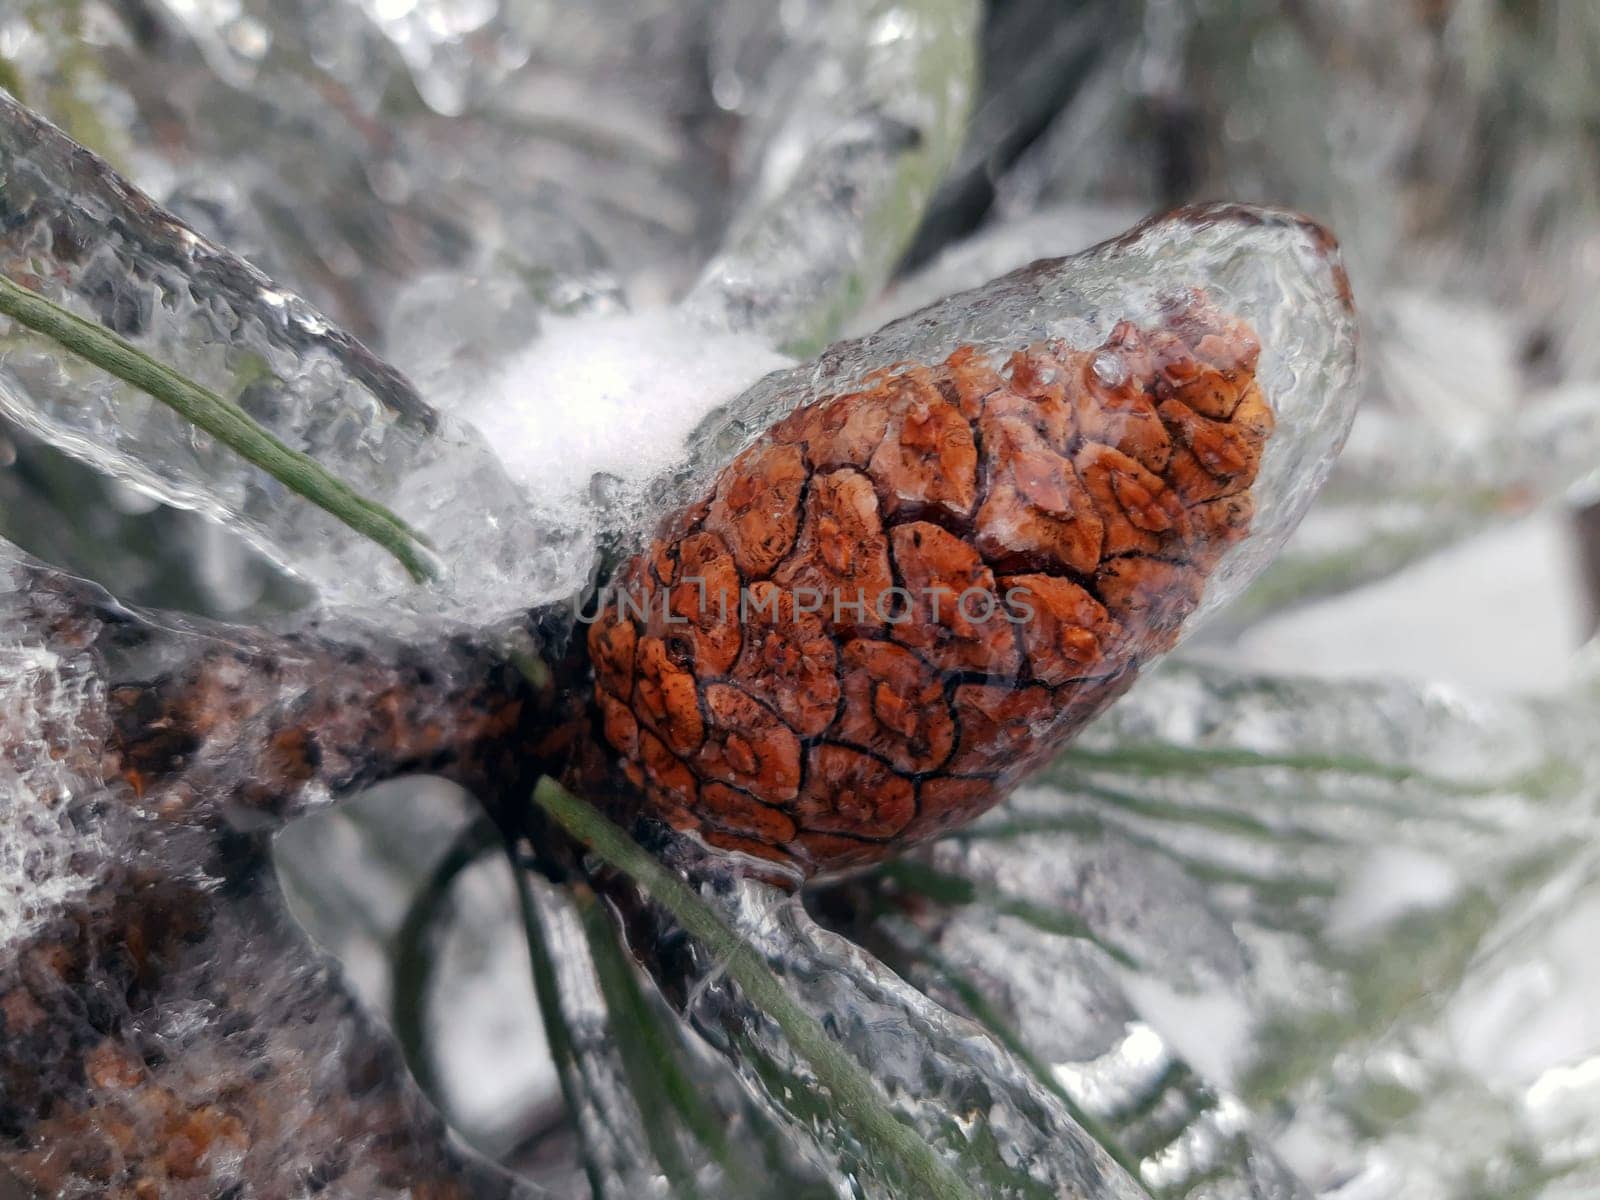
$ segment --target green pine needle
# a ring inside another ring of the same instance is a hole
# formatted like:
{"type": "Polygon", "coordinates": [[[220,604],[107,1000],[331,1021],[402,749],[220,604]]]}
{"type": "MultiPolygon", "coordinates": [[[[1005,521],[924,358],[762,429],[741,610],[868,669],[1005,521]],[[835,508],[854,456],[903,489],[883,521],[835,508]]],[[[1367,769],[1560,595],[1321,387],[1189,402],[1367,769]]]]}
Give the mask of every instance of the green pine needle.
{"type": "Polygon", "coordinates": [[[607,864],[629,876],[716,956],[728,975],[781,1030],[797,1052],[806,1059],[830,1097],[831,1107],[850,1123],[863,1144],[883,1161],[893,1162],[913,1185],[913,1194],[933,1200],[976,1200],[973,1191],[918,1132],[898,1119],[885,1103],[867,1071],[827,1034],[820,1022],[798,1003],[753,947],[738,936],[688,885],[660,865],[610,820],[547,776],[538,783],[533,800],[559,824],[607,864]]]}
{"type": "Polygon", "coordinates": [[[391,511],[361,495],[307,455],[286,445],[239,407],[160,362],[100,324],[83,318],[0,274],[0,312],[171,408],[299,495],[390,552],[418,583],[437,577],[437,568],[423,549],[426,540],[391,511]]]}

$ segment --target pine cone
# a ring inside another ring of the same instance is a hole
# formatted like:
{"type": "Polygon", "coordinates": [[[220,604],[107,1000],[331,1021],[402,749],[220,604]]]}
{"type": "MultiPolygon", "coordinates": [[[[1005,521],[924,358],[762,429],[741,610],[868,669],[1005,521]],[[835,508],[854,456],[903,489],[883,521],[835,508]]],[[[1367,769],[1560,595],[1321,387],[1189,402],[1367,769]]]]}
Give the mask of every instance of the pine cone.
{"type": "Polygon", "coordinates": [[[621,568],[588,633],[599,725],[651,813],[713,846],[791,865],[806,875],[876,860],[979,815],[1128,687],[1144,663],[1173,645],[1221,555],[1249,530],[1252,486],[1274,417],[1254,378],[1260,345],[1250,328],[1193,294],[1167,304],[1149,329],[1121,322],[1100,347],[1077,351],[1053,342],[1020,349],[1004,360],[965,346],[934,367],[906,363],[869,375],[856,391],[824,397],[791,413],[721,472],[710,495],[666,521],[654,541],[621,568]]]}

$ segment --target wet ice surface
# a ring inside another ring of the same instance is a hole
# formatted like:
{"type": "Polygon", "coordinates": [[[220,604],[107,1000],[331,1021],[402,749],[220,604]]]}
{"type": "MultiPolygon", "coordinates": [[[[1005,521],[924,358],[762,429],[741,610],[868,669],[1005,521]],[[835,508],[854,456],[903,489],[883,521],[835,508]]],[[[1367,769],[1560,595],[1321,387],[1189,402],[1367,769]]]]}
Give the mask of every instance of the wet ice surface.
{"type": "MultiPolygon", "coordinates": [[[[890,902],[842,925],[898,975],[749,884],[727,908],[818,1014],[868,1014],[839,1033],[899,1086],[892,1102],[939,1146],[984,1129],[1038,1156],[1004,1161],[1000,1195],[1032,1171],[1128,1191],[1067,1114],[1109,1132],[1153,1192],[1202,1196],[1588,1196],[1598,1187],[1596,1030],[1574,997],[1593,991],[1578,949],[1594,902],[1592,692],[1582,681],[1542,705],[1490,704],[1426,685],[1315,685],[1173,669],[1143,683],[1061,768],[969,833],[860,885],[890,902]],[[986,1042],[947,1007],[998,1031],[986,1042]]],[[[871,40],[821,5],[724,23],[711,106],[695,109],[692,57],[699,6],[627,4],[605,15],[612,38],[550,6],[433,3],[307,7],[263,3],[152,5],[163,41],[106,40],[116,70],[86,86],[126,123],[109,141],[162,198],[371,339],[452,417],[493,400],[504,382],[600,370],[609,337],[627,345],[626,372],[674,399],[649,419],[648,461],[594,435],[611,382],[573,389],[542,419],[471,433],[420,440],[332,329],[258,280],[203,268],[194,245],[142,275],[116,253],[67,262],[61,295],[231,394],[267,365],[293,402],[260,412],[433,530],[457,574],[435,598],[412,594],[390,565],[202,444],[187,446],[161,412],[113,434],[107,392],[15,339],[4,346],[8,407],[122,475],[154,445],[167,472],[139,482],[228,519],[339,601],[476,617],[559,596],[590,574],[588,538],[606,512],[640,513],[637,494],[607,491],[604,477],[671,469],[697,413],[746,382],[745,371],[639,351],[638,326],[563,324],[677,294],[715,251],[725,203],[693,122],[754,116],[738,240],[701,277],[721,321],[784,342],[840,320],[839,294],[871,294],[888,263],[858,259],[861,212],[834,204],[838,192],[892,193],[919,123],[941,138],[961,97],[907,91],[917,60],[942,52],[927,24],[944,5],[877,6],[871,40]],[[800,103],[820,57],[865,84],[837,138],[800,103]],[[149,137],[149,112],[181,114],[192,162],[149,137]],[[540,57],[569,64],[563,89],[529,89],[521,67],[540,57]],[[781,185],[806,158],[836,191],[786,193],[781,185]],[[850,31],[833,51],[805,43],[809,27],[850,31]],[[533,510],[521,489],[545,484],[560,502],[533,510]],[[403,113],[387,107],[408,80],[418,92],[403,113]]],[[[1234,130],[1287,153],[1218,156],[1293,176],[1211,189],[1322,199],[1301,184],[1343,168],[1361,187],[1332,191],[1337,228],[1353,241],[1376,389],[1326,497],[1238,615],[1336,589],[1558,492],[1593,467],[1597,405],[1592,383],[1526,385],[1519,334],[1495,301],[1450,299],[1446,280],[1379,281],[1398,244],[1381,224],[1404,205],[1370,197],[1372,146],[1324,162],[1289,113],[1250,106],[1250,79],[1310,69],[1280,40],[1210,49],[1234,130]]],[[[100,767],[72,751],[98,737],[96,685],[72,648],[11,641],[17,616],[0,618],[4,740],[63,749],[0,764],[7,865],[0,936],[26,937],[85,894],[100,868],[63,806],[93,802],[100,767]]],[[[749,394],[697,449],[695,485],[773,412],[904,356],[941,353],[957,340],[1104,332],[1095,297],[1008,288],[948,302],[932,327],[910,323],[749,394]]],[[[1126,127],[1130,75],[1159,93],[1189,32],[1168,6],[1148,6],[1149,46],[1106,69],[1000,189],[1012,216],[1044,201],[1156,203],[1129,187],[1132,135],[1110,156],[1091,131],[1126,127]]],[[[665,1176],[607,1032],[610,1011],[564,899],[543,897],[582,1054],[570,1073],[604,1194],[653,1194],[665,1176]]],[[[799,1147],[794,1176],[842,1195],[882,1186],[848,1169],[860,1146],[833,1115],[790,1111],[781,1078],[804,1068],[710,968],[690,1015],[731,1069],[696,1042],[695,1080],[754,1084],[762,1117],[799,1147]]],[[[897,290],[911,308],[1113,233],[1081,206],[1067,219],[1012,223],[897,290]]],[[[1339,429],[1315,417],[1282,449],[1261,554],[1293,520],[1339,429]]],[[[269,979],[320,981],[290,930],[241,918],[228,937],[282,950],[269,979]]],[[[1126,273],[1181,274],[1212,246],[1089,272],[1120,305],[1126,273]]],[[[461,968],[446,1011],[494,1003],[511,979],[501,967],[461,968]]],[[[366,1035],[332,1016],[281,1099],[366,1035]]],[[[1357,47],[1364,59],[1422,63],[1417,34],[1395,8],[1393,37],[1357,47]]],[[[1564,354],[1582,357],[1586,304],[1554,311],[1564,354]]],[[[357,930],[344,953],[381,978],[387,940],[357,930]]],[[[1430,137],[1415,106],[1376,101],[1409,121],[1378,158],[1430,137]]],[[[1559,273],[1581,295],[1587,258],[1562,234],[1559,273]]],[[[199,1029],[191,974],[175,979],[172,1017],[199,1029]]],[[[463,1021],[444,1020],[440,1053],[473,1062],[463,1021]]],[[[1218,287],[1256,304],[1249,255],[1218,287]]],[[[494,1142],[494,1122],[465,1108],[454,1115],[494,1142]]],[[[1535,168],[1552,150],[1530,137],[1518,153],[1535,168]]],[[[425,870],[415,859],[397,873],[396,896],[425,870]]],[[[507,927],[485,922],[472,963],[507,927]]],[[[71,227],[98,230],[117,198],[71,227]]],[[[290,1010],[277,993],[261,1015],[269,1026],[290,1010]]],[[[34,32],[5,43],[47,58],[34,32]]]]}
{"type": "Polygon", "coordinates": [[[8,274],[39,286],[48,297],[104,324],[239,406],[293,448],[306,452],[372,499],[395,508],[438,547],[446,572],[443,586],[425,595],[407,587],[402,572],[379,551],[139,391],[58,353],[52,343],[20,327],[8,329],[0,370],[0,407],[20,426],[157,497],[221,520],[318,586],[330,602],[377,604],[386,600],[484,615],[514,607],[561,536],[529,516],[499,462],[477,434],[434,413],[405,379],[294,296],[165,215],[60,136],[6,101],[0,147],[7,165],[5,266],[8,274]]]}

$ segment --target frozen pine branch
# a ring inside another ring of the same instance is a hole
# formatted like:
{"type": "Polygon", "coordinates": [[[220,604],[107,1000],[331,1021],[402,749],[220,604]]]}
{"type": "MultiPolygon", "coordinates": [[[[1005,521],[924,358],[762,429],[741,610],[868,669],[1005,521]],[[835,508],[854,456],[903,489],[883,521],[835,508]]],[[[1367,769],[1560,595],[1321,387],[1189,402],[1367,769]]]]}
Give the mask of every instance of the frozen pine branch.
{"type": "Polygon", "coordinates": [[[0,572],[0,609],[6,630],[0,736],[6,881],[0,896],[0,1007],[6,1023],[0,1062],[1,1165],[46,1194],[75,1194],[93,1180],[98,1195],[133,1197],[180,1188],[218,1196],[235,1187],[288,1191],[335,1186],[349,1195],[533,1196],[453,1146],[440,1120],[405,1076],[389,1036],[347,996],[339,974],[287,916],[267,856],[271,828],[305,810],[402,771],[434,770],[473,785],[510,780],[504,751],[530,710],[528,690],[517,669],[456,643],[431,650],[355,633],[342,641],[310,628],[286,636],[148,618],[118,606],[102,593],[7,550],[0,572]]]}

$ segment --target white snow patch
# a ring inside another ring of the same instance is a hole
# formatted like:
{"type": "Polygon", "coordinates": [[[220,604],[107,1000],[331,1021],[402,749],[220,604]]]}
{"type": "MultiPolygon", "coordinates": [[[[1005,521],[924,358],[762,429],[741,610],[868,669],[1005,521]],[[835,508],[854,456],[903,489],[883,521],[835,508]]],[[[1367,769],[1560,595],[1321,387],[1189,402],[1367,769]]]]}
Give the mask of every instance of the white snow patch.
{"type": "Polygon", "coordinates": [[[754,336],[709,332],[673,309],[614,316],[546,319],[540,339],[509,362],[481,393],[464,403],[460,413],[485,435],[513,477],[539,500],[555,504],[583,499],[596,473],[614,476],[625,484],[640,485],[684,460],[687,437],[707,414],[771,371],[791,363],[754,336]]]}

